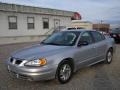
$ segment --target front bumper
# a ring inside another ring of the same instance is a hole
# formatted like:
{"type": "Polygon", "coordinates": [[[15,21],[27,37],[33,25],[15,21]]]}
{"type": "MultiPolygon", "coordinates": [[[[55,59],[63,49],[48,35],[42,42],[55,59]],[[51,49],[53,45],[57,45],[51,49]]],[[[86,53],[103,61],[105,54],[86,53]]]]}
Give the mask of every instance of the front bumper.
{"type": "Polygon", "coordinates": [[[27,67],[23,66],[23,67],[16,66],[9,64],[8,65],[8,70],[11,76],[15,78],[27,80],[31,81],[35,81],[46,80],[54,79],[55,77],[57,66],[57,65],[53,67],[48,67],[50,68],[46,67],[27,67]]]}

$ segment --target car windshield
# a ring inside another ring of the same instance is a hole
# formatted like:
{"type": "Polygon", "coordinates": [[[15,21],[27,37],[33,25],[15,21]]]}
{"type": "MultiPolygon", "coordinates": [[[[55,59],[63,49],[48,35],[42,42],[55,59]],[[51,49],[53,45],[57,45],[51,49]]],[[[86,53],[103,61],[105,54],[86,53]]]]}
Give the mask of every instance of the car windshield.
{"type": "Polygon", "coordinates": [[[70,31],[71,32],[67,31],[63,31],[65,32],[61,32],[55,33],[40,43],[47,45],[56,45],[69,46],[73,46],[75,43],[80,34],[80,32],[70,31]]]}
{"type": "Polygon", "coordinates": [[[120,33],[120,29],[116,29],[114,30],[110,31],[113,33],[120,33]]]}

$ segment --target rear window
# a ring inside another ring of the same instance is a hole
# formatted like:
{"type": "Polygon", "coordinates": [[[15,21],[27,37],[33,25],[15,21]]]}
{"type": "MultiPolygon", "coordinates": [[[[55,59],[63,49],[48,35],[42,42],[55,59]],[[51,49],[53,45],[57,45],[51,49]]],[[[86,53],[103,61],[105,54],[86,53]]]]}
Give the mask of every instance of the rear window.
{"type": "Polygon", "coordinates": [[[68,28],[66,29],[71,30],[75,29],[77,28],[68,28]]]}
{"type": "Polygon", "coordinates": [[[81,27],[75,27],[77,28],[72,27],[74,28],[70,27],[72,28],[67,28],[68,30],[79,29],[85,29],[81,27]]]}
{"type": "Polygon", "coordinates": [[[95,41],[95,42],[99,42],[105,39],[105,36],[102,34],[98,32],[94,31],[91,32],[91,33],[95,41]]]}

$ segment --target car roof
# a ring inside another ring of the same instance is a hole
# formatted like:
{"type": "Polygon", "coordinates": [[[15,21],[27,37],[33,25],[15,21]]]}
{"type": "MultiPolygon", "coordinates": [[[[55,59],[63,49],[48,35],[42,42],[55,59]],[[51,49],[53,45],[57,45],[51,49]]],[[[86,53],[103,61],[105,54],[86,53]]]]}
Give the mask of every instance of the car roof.
{"type": "Polygon", "coordinates": [[[83,29],[73,29],[69,30],[64,30],[70,32],[76,31],[74,32],[80,32],[91,31],[95,31],[97,30],[93,30],[83,29]]]}

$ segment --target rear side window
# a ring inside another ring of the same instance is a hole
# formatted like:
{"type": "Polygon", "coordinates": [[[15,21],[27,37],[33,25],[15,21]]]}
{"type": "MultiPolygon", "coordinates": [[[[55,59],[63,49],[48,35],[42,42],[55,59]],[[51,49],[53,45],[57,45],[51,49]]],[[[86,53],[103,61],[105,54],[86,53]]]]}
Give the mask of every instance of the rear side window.
{"type": "Polygon", "coordinates": [[[99,42],[105,39],[104,35],[98,32],[94,31],[91,32],[91,33],[95,41],[95,42],[99,42]]]}

